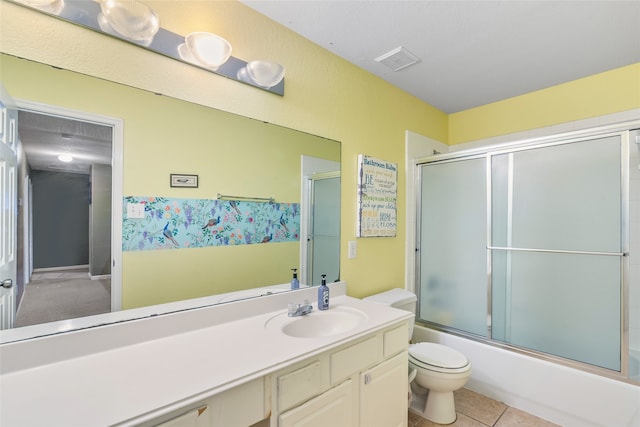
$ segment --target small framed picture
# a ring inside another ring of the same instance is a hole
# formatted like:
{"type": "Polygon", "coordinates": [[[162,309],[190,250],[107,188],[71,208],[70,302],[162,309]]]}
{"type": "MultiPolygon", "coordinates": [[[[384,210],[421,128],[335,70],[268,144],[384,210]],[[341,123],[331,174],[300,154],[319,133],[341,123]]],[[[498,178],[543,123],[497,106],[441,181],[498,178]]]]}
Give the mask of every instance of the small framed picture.
{"type": "Polygon", "coordinates": [[[198,188],[198,175],[176,174],[170,174],[170,187],[179,187],[198,188]]]}

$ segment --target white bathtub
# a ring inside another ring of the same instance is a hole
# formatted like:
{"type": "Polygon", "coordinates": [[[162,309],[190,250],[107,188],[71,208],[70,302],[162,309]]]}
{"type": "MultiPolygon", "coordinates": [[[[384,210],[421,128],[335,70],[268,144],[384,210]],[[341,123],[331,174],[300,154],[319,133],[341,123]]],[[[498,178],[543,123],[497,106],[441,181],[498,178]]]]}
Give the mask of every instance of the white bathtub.
{"type": "Polygon", "coordinates": [[[629,356],[629,378],[637,382],[640,382],[640,349],[630,349],[629,356]]]}
{"type": "Polygon", "coordinates": [[[565,427],[612,427],[640,427],[640,386],[633,385],[527,356],[416,325],[413,337],[414,341],[438,342],[458,350],[467,356],[472,366],[472,374],[466,386],[472,390],[565,427]]]}

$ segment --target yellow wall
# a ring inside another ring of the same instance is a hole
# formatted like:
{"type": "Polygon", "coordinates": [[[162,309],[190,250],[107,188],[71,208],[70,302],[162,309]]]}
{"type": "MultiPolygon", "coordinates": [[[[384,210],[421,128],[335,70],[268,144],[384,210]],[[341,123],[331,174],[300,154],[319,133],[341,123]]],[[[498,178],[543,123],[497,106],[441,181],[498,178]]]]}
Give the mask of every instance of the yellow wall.
{"type": "MultiPolygon", "coordinates": [[[[404,136],[406,129],[436,140],[452,144],[640,107],[638,99],[638,64],[448,116],[444,113],[369,74],[235,1],[144,1],[160,13],[163,27],[182,34],[194,31],[208,31],[220,34],[233,44],[233,55],[244,60],[267,59],[282,63],[287,69],[285,95],[281,97],[217,76],[125,43],[2,1],[0,5],[0,46],[3,52],[102,78],[341,141],[342,169],[341,250],[341,277],[348,282],[350,295],[360,297],[404,284],[405,219],[404,136]],[[346,259],[347,241],[355,240],[357,164],[357,154],[366,154],[399,164],[398,184],[397,237],[358,239],[358,258],[346,259]]],[[[147,193],[155,186],[148,175],[166,176],[166,166],[152,162],[143,170],[125,159],[125,192],[147,193]]],[[[123,282],[140,281],[149,286],[153,280],[143,259],[137,259],[125,268],[123,282]]],[[[171,261],[177,265],[189,262],[189,251],[170,251],[171,261]]],[[[136,142],[127,138],[125,142],[125,155],[136,142]]]]}
{"type": "MultiPolygon", "coordinates": [[[[359,297],[404,284],[405,183],[404,178],[404,136],[407,129],[443,142],[447,140],[447,118],[445,114],[354,66],[235,1],[204,1],[192,2],[144,1],[160,13],[163,27],[182,34],[198,30],[218,33],[231,42],[236,57],[246,60],[267,59],[282,63],[287,69],[285,95],[281,97],[206,72],[122,42],[3,1],[0,5],[0,45],[3,52],[159,93],[341,141],[342,174],[341,251],[346,254],[348,240],[355,240],[357,164],[357,154],[366,154],[399,164],[397,237],[358,239],[358,258],[351,260],[341,256],[341,277],[349,283],[349,294],[359,297]]],[[[154,190],[155,182],[152,176],[166,177],[168,167],[158,162],[147,162],[143,168],[127,159],[137,138],[126,137],[124,163],[125,193],[145,194],[154,190]]],[[[144,255],[127,258],[122,285],[134,281],[144,281],[148,287],[160,276],[153,277],[144,255]]],[[[190,254],[195,251],[169,251],[173,265],[195,265],[203,260],[190,254]]],[[[184,269],[183,282],[201,270],[184,269]]],[[[38,100],[41,96],[31,97],[15,94],[19,98],[38,100]]],[[[153,124],[154,117],[138,112],[153,124]]],[[[188,149],[192,142],[184,141],[188,149]]]]}
{"type": "Polygon", "coordinates": [[[640,108],[640,62],[632,65],[612,70],[570,82],[449,115],[449,145],[466,142],[583,119],[640,108]]]}

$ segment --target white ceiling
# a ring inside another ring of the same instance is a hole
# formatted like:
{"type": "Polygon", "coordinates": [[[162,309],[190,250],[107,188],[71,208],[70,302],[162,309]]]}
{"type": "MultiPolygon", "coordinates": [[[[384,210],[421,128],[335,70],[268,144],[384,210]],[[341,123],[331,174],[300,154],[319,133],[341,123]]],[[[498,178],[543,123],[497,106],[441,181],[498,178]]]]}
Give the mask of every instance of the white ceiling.
{"type": "Polygon", "coordinates": [[[19,111],[18,124],[18,130],[23,148],[31,170],[36,170],[88,174],[91,164],[102,164],[111,165],[112,149],[112,127],[26,111],[19,111]],[[65,163],[58,160],[57,156],[64,153],[70,153],[74,159],[71,163],[65,163]]]}
{"type": "Polygon", "coordinates": [[[547,0],[526,1],[388,0],[240,0],[245,4],[350,62],[376,75],[446,113],[452,113],[541,89],[630,64],[640,62],[640,0],[613,1],[547,0]],[[422,60],[417,64],[395,72],[374,60],[378,57],[402,45],[422,60]]]}

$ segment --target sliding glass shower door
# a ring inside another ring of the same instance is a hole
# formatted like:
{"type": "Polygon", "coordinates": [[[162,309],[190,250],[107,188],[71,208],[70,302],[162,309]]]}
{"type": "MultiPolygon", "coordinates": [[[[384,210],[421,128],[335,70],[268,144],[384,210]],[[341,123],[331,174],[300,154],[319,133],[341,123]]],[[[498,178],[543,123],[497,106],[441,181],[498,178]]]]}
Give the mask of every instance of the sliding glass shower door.
{"type": "Polygon", "coordinates": [[[481,335],[486,335],[487,297],[486,226],[487,222],[486,195],[486,162],[484,157],[462,159],[423,166],[421,173],[422,199],[420,217],[419,280],[420,286],[418,307],[421,319],[448,327],[481,335]]]}
{"type": "Polygon", "coordinates": [[[490,249],[492,272],[492,338],[512,344],[614,370],[620,370],[622,237],[621,145],[618,136],[491,155],[491,235],[490,249]]]}
{"type": "Polygon", "coordinates": [[[622,137],[618,135],[492,152],[477,158],[455,158],[421,165],[421,180],[419,266],[419,319],[514,346],[617,371],[621,370],[623,255],[625,248],[623,223],[625,200],[623,174],[622,137]]]}

